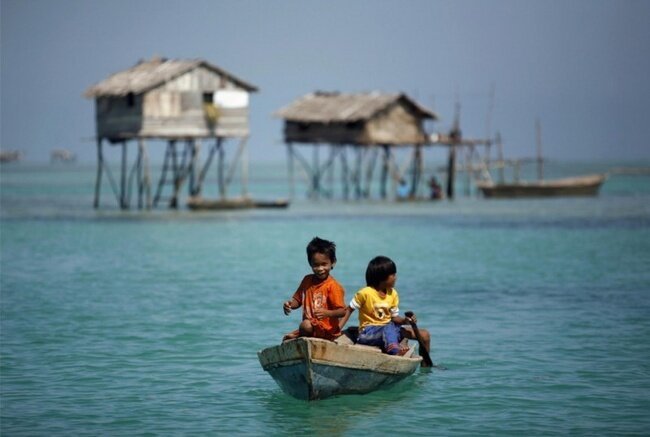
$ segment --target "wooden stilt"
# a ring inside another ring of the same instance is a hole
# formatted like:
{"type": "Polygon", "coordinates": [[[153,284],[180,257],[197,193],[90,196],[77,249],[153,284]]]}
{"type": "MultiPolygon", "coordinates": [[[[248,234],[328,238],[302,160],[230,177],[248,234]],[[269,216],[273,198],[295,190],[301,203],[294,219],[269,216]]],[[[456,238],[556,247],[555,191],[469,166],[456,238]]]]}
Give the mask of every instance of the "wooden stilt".
{"type": "Polygon", "coordinates": [[[94,203],[93,205],[95,209],[99,207],[102,175],[103,163],[102,138],[98,136],[97,141],[97,161],[98,159],[97,168],[94,203]]]}
{"type": "Polygon", "coordinates": [[[113,193],[115,196],[116,202],[120,205],[121,198],[121,194],[117,183],[113,175],[111,170],[103,156],[102,157],[101,162],[103,171],[105,172],[111,188],[113,193]]]}
{"type": "Polygon", "coordinates": [[[138,209],[143,209],[143,201],[144,187],[143,178],[144,180],[143,173],[143,157],[144,153],[143,148],[143,140],[140,138],[138,141],[137,176],[136,181],[137,179],[138,201],[138,209]]]}
{"type": "Polygon", "coordinates": [[[127,143],[125,139],[122,143],[122,154],[121,173],[120,196],[120,205],[121,209],[127,209],[127,195],[126,191],[127,185],[126,186],[127,178],[127,143]]]}
{"type": "MultiPolygon", "coordinates": [[[[166,182],[167,174],[173,164],[172,163],[172,155],[175,155],[174,140],[169,140],[167,146],[164,159],[160,177],[155,196],[154,195],[153,206],[156,207],[161,197],[164,186],[166,182]]],[[[173,175],[172,177],[172,183],[173,181],[173,175]]]]}
{"type": "Polygon", "coordinates": [[[189,177],[188,192],[190,196],[198,195],[197,172],[198,161],[200,150],[201,144],[200,140],[195,140],[193,139],[188,141],[188,144],[190,156],[190,160],[188,169],[189,177]]]}
{"type": "Polygon", "coordinates": [[[219,139],[215,137],[215,143],[210,147],[206,161],[202,168],[198,178],[197,189],[197,195],[200,195],[202,191],[204,181],[216,151],[219,147],[219,139]]]}
{"type": "Polygon", "coordinates": [[[330,163],[327,169],[327,190],[326,195],[330,200],[333,196],[334,190],[334,172],[335,164],[334,166],[335,157],[337,153],[336,146],[330,143],[329,150],[329,156],[328,163],[330,163]]]}
{"type": "Polygon", "coordinates": [[[320,166],[319,159],[320,161],[319,153],[319,149],[320,149],[318,144],[314,144],[313,147],[312,182],[312,195],[314,199],[319,199],[320,191],[320,172],[319,170],[320,166]]]}
{"type": "Polygon", "coordinates": [[[355,197],[357,200],[361,198],[362,194],[361,184],[361,180],[363,152],[362,146],[356,146],[355,149],[355,158],[356,160],[355,165],[355,169],[353,173],[353,180],[355,192],[355,197]]]}
{"type": "Polygon", "coordinates": [[[451,200],[453,199],[454,195],[455,168],[456,166],[456,147],[454,143],[449,146],[449,151],[447,171],[447,198],[451,200]]]}
{"type": "Polygon", "coordinates": [[[412,177],[410,191],[410,197],[416,197],[420,183],[422,167],[422,154],[420,145],[414,145],[413,154],[412,170],[413,168],[412,177]]]}
{"type": "Polygon", "coordinates": [[[246,161],[246,148],[247,138],[242,138],[238,146],[234,156],[229,165],[227,173],[225,180],[225,184],[226,188],[230,185],[233,179],[236,170],[241,160],[242,170],[244,170],[240,173],[242,185],[242,195],[246,194],[245,188],[247,176],[244,167],[247,166],[246,161]]]}
{"type": "Polygon", "coordinates": [[[381,175],[380,182],[380,195],[381,199],[386,199],[387,195],[387,185],[389,169],[390,149],[389,145],[383,145],[383,158],[381,175]]]}
{"type": "Polygon", "coordinates": [[[367,162],[365,177],[365,188],[363,191],[363,196],[368,199],[370,196],[372,182],[372,178],[378,154],[378,150],[376,147],[372,147],[370,151],[370,156],[367,162]]]}
{"type": "Polygon", "coordinates": [[[287,143],[287,160],[289,180],[289,196],[292,201],[295,197],[295,185],[294,164],[293,147],[292,143],[287,143]]]}
{"type": "Polygon", "coordinates": [[[468,198],[471,194],[471,187],[472,167],[471,163],[473,162],[473,152],[474,150],[472,146],[465,146],[464,149],[465,153],[464,154],[465,165],[466,167],[465,174],[466,178],[465,189],[465,194],[468,198]]]}
{"type": "Polygon", "coordinates": [[[342,182],[343,198],[348,201],[349,198],[349,178],[348,176],[349,172],[347,160],[347,146],[342,146],[343,148],[341,155],[341,174],[342,182]]]}
{"type": "Polygon", "coordinates": [[[225,157],[225,153],[224,146],[220,138],[218,150],[218,162],[217,171],[218,187],[219,195],[222,200],[225,199],[226,195],[225,176],[224,171],[225,157]]]}
{"type": "Polygon", "coordinates": [[[152,205],[151,192],[151,183],[150,164],[149,160],[147,147],[144,139],[141,139],[141,147],[143,159],[142,158],[143,173],[143,185],[145,193],[145,204],[147,209],[151,209],[152,205]]]}
{"type": "Polygon", "coordinates": [[[130,208],[131,202],[132,188],[134,184],[134,178],[136,181],[135,185],[138,191],[138,208],[142,208],[142,168],[143,156],[141,144],[142,139],[138,139],[138,153],[136,159],[132,168],[129,174],[127,185],[127,191],[126,202],[127,208],[130,208]]]}
{"type": "Polygon", "coordinates": [[[171,163],[172,177],[173,183],[172,190],[172,194],[170,198],[169,205],[170,208],[178,208],[178,192],[180,188],[180,174],[177,154],[176,141],[172,140],[169,145],[171,154],[171,163]]]}
{"type": "Polygon", "coordinates": [[[305,158],[299,153],[298,148],[292,147],[292,156],[296,158],[299,162],[304,173],[305,178],[307,183],[309,187],[308,192],[308,197],[311,197],[311,192],[313,188],[312,184],[313,180],[312,176],[313,172],[309,163],[306,158],[305,158]]]}
{"type": "Polygon", "coordinates": [[[245,137],[242,139],[240,151],[241,149],[241,193],[242,197],[248,197],[248,183],[249,167],[248,144],[248,137],[245,137]]]}

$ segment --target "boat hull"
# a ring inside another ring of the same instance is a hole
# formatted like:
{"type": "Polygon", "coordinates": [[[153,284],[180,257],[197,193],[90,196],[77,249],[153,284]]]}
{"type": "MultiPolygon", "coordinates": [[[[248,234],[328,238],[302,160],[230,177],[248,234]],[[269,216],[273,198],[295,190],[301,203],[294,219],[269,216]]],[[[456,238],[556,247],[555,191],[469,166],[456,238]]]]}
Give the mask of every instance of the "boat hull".
{"type": "Polygon", "coordinates": [[[191,197],[187,203],[188,208],[192,210],[233,210],[259,208],[286,208],[290,205],[288,199],[266,200],[257,200],[246,197],[225,199],[210,200],[199,197],[191,197]]]}
{"type": "Polygon", "coordinates": [[[586,196],[595,196],[606,179],[606,175],[591,175],[581,177],[551,180],[536,182],[505,184],[478,183],[477,186],[486,198],[513,198],[536,197],[586,196]]]}
{"type": "Polygon", "coordinates": [[[404,357],[391,356],[383,353],[376,348],[358,345],[344,345],[322,339],[310,338],[299,338],[257,352],[262,368],[269,373],[284,392],[298,399],[311,400],[324,399],[332,396],[344,394],[363,394],[395,384],[413,373],[420,363],[422,357],[412,357],[413,349],[404,357]]]}

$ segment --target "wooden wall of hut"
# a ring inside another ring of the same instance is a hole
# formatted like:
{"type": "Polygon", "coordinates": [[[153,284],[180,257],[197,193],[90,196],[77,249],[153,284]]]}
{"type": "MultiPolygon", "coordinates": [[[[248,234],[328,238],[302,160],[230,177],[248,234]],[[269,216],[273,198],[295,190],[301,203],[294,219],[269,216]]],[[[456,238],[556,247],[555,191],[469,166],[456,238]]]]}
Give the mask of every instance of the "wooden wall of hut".
{"type": "Polygon", "coordinates": [[[161,138],[206,137],[244,137],[249,135],[248,112],[248,92],[238,86],[227,78],[205,68],[200,67],[186,73],[160,86],[142,94],[97,98],[96,108],[98,137],[120,140],[126,138],[140,137],[161,138]],[[219,104],[220,94],[233,93],[242,104],[228,107],[219,104]],[[212,108],[205,107],[212,104],[212,108]]]}
{"type": "Polygon", "coordinates": [[[341,123],[308,123],[288,121],[285,124],[284,134],[286,142],[299,143],[318,143],[341,144],[350,144],[361,143],[365,135],[363,123],[359,122],[341,123]]]}
{"type": "Polygon", "coordinates": [[[396,103],[394,103],[386,110],[377,116],[370,119],[366,122],[365,132],[366,136],[365,141],[366,144],[386,144],[391,145],[414,144],[424,144],[427,140],[427,136],[423,129],[421,117],[416,115],[410,107],[396,103]]]}
{"type": "Polygon", "coordinates": [[[284,134],[286,143],[326,143],[343,145],[347,144],[368,145],[387,145],[424,144],[428,139],[422,127],[421,117],[417,116],[409,107],[396,103],[375,117],[366,121],[335,122],[323,123],[314,122],[309,123],[286,120],[284,134]]]}

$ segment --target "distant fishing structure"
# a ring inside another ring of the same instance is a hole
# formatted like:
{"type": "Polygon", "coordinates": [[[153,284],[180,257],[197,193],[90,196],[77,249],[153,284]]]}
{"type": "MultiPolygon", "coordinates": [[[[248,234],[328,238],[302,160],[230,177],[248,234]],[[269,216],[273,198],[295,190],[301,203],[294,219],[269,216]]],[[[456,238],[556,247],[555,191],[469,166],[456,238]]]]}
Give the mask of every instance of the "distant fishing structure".
{"type": "Polygon", "coordinates": [[[87,89],[84,96],[95,99],[97,155],[97,172],[95,188],[94,207],[99,207],[103,174],[105,173],[121,209],[130,209],[132,187],[135,180],[138,196],[138,208],[151,208],[166,200],[169,206],[177,209],[180,190],[187,180],[190,197],[200,197],[206,175],[216,154],[218,190],[221,199],[227,199],[227,188],[231,182],[237,166],[241,165],[242,199],[247,196],[248,161],[247,156],[247,141],[249,137],[249,102],[251,93],[258,91],[256,87],[221,68],[204,60],[177,60],[155,57],[138,62],[134,67],[116,73],[87,89]],[[167,142],[165,157],[155,193],[152,197],[153,183],[149,163],[146,140],[162,140],[167,142]],[[118,186],[104,157],[103,146],[105,141],[112,145],[121,145],[122,151],[120,181],[118,186]],[[226,169],[225,143],[231,140],[238,142],[234,157],[226,169]],[[137,156],[129,171],[128,144],[133,141],[137,143],[137,156]],[[202,141],[210,141],[209,154],[204,163],[198,162],[202,141]],[[167,197],[162,196],[167,186],[167,197]]]}
{"type": "Polygon", "coordinates": [[[383,200],[388,196],[387,185],[390,176],[394,185],[405,178],[405,171],[395,161],[394,148],[410,148],[412,157],[407,166],[411,166],[411,196],[415,196],[422,174],[423,161],[422,150],[429,142],[424,126],[425,120],[437,120],[438,116],[403,93],[392,94],[377,92],[350,94],[320,91],[305,95],[277,111],[275,115],[284,120],[284,141],[287,147],[291,198],[295,192],[294,163],[298,161],[308,177],[308,194],[310,198],[333,197],[333,179],[335,162],[339,160],[343,198],[348,199],[353,191],[356,199],[369,198],[374,170],[380,160],[379,195],[383,200]],[[311,164],[298,149],[298,145],[312,148],[311,164]],[[321,164],[319,155],[321,146],[329,147],[328,157],[321,164]],[[347,159],[352,154],[352,163],[347,159]]]}
{"type": "Polygon", "coordinates": [[[352,195],[357,199],[370,198],[374,170],[380,165],[379,184],[379,198],[384,199],[389,197],[387,183],[391,179],[394,196],[397,191],[397,185],[409,182],[408,191],[401,200],[415,200],[422,199],[418,192],[424,175],[425,151],[437,145],[448,149],[446,192],[448,198],[454,198],[454,183],[457,170],[456,156],[459,150],[466,149],[475,157],[477,146],[490,147],[496,140],[463,138],[460,126],[458,104],[454,124],[448,134],[428,133],[425,125],[426,121],[437,121],[439,116],[404,93],[387,93],[377,92],[351,94],[318,91],[301,97],[277,111],[275,115],[284,120],[284,139],[287,149],[291,198],[295,190],[295,160],[299,163],[308,180],[308,197],[313,198],[332,198],[334,168],[338,159],[340,168],[342,197],[348,200],[352,195]],[[408,150],[406,163],[398,164],[395,157],[397,149],[408,150]],[[300,152],[297,146],[312,147],[312,162],[300,152]],[[320,152],[321,145],[329,149],[328,155],[321,164],[320,152]]]}

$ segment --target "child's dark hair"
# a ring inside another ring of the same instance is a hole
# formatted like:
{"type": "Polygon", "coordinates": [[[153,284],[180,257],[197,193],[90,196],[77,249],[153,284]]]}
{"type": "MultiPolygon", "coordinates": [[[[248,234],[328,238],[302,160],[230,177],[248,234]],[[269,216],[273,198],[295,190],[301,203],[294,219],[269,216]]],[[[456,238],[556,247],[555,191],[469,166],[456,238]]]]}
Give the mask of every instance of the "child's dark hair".
{"type": "Polygon", "coordinates": [[[314,237],[308,245],[306,249],[308,261],[311,265],[312,256],[316,253],[320,253],[324,254],[329,257],[332,263],[336,263],[336,247],[335,243],[327,240],[322,239],[318,237],[314,237]]]}
{"type": "Polygon", "coordinates": [[[391,275],[396,273],[396,265],[390,258],[383,256],[377,256],[369,262],[366,272],[366,285],[374,288],[378,288],[382,281],[386,280],[391,275]]]}

